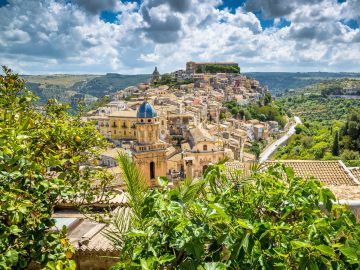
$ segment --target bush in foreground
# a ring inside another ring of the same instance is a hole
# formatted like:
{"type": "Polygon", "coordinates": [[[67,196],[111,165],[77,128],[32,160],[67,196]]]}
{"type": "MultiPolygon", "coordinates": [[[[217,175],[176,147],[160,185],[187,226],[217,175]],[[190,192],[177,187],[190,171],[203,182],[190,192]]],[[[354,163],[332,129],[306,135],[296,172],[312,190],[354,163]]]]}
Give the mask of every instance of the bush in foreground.
{"type": "Polygon", "coordinates": [[[356,222],[354,215],[343,206],[333,203],[335,198],[331,191],[314,179],[308,181],[294,176],[293,171],[278,164],[262,173],[254,171],[251,177],[244,178],[238,173],[230,175],[224,173],[224,165],[209,166],[202,180],[194,182],[188,181],[172,189],[168,188],[166,179],[159,178],[160,187],[150,190],[146,189],[142,178],[132,163],[125,157],[121,157],[120,161],[128,187],[135,187],[129,189],[131,211],[120,211],[114,223],[115,229],[108,232],[108,236],[116,243],[121,251],[120,261],[112,269],[271,269],[357,269],[359,265],[359,226],[356,222]]]}

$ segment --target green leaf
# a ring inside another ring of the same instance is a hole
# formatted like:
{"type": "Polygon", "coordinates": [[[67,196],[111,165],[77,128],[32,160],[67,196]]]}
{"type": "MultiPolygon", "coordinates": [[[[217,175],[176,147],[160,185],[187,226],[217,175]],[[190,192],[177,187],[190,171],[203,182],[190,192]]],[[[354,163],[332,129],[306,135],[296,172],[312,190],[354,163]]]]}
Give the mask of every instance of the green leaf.
{"type": "Polygon", "coordinates": [[[241,242],[241,248],[242,246],[244,250],[247,251],[249,246],[249,233],[246,233],[246,234],[243,238],[241,242]]]}
{"type": "Polygon", "coordinates": [[[205,263],[204,265],[204,269],[207,270],[226,270],[227,268],[226,264],[219,262],[211,262],[209,263],[205,263]]]}
{"type": "Polygon", "coordinates": [[[228,221],[230,220],[230,217],[226,214],[224,206],[220,204],[216,203],[214,204],[209,204],[209,208],[210,207],[215,210],[218,215],[225,220],[228,221]]]}
{"type": "Polygon", "coordinates": [[[162,264],[172,261],[176,258],[174,255],[168,254],[166,254],[158,258],[158,262],[161,264],[162,264]]]}
{"type": "Polygon", "coordinates": [[[320,251],[323,255],[326,255],[331,257],[335,255],[333,248],[326,245],[319,245],[314,247],[316,248],[316,249],[320,251]]]}
{"type": "Polygon", "coordinates": [[[169,181],[169,179],[165,176],[161,176],[157,178],[158,185],[164,187],[168,185],[169,181]]]}
{"type": "Polygon", "coordinates": [[[12,250],[8,250],[5,254],[6,260],[11,267],[13,264],[13,266],[17,264],[19,257],[19,255],[17,251],[10,249],[12,250]]]}
{"type": "Polygon", "coordinates": [[[9,229],[11,234],[15,235],[19,235],[20,231],[21,232],[23,231],[16,225],[11,225],[9,229]]]}
{"type": "Polygon", "coordinates": [[[251,224],[249,220],[243,219],[238,219],[237,222],[241,227],[246,229],[253,230],[254,230],[254,226],[251,224]]]}
{"type": "Polygon", "coordinates": [[[285,170],[286,174],[288,178],[293,178],[294,176],[294,170],[290,167],[286,167],[285,170]]]}
{"type": "Polygon", "coordinates": [[[339,248],[338,248],[342,254],[346,256],[348,259],[353,260],[357,260],[358,258],[358,257],[354,249],[348,246],[344,246],[339,248]]]}
{"type": "Polygon", "coordinates": [[[305,242],[294,240],[292,242],[291,240],[291,245],[292,245],[294,249],[303,248],[308,248],[312,247],[311,244],[305,242]]]}
{"type": "Polygon", "coordinates": [[[147,233],[146,232],[135,229],[134,229],[127,233],[127,236],[132,237],[143,237],[147,236],[147,233]]]}
{"type": "Polygon", "coordinates": [[[142,269],[147,270],[152,270],[154,269],[154,265],[155,259],[154,257],[150,257],[146,259],[142,258],[140,261],[142,269]]]}

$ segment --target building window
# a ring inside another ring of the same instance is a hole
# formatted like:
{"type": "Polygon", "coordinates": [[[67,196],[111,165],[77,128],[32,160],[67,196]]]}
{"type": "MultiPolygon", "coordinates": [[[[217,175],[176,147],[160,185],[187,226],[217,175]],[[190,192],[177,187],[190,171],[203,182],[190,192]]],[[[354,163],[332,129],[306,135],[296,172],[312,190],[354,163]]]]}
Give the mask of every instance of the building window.
{"type": "Polygon", "coordinates": [[[154,162],[150,162],[150,179],[154,179],[155,177],[155,163],[154,162]]]}
{"type": "Polygon", "coordinates": [[[114,130],[114,134],[116,134],[116,130],[114,130]]]}
{"type": "Polygon", "coordinates": [[[151,119],[148,119],[149,124],[151,121],[151,119]]]}
{"type": "Polygon", "coordinates": [[[203,151],[207,151],[207,145],[203,145],[203,151]]]}

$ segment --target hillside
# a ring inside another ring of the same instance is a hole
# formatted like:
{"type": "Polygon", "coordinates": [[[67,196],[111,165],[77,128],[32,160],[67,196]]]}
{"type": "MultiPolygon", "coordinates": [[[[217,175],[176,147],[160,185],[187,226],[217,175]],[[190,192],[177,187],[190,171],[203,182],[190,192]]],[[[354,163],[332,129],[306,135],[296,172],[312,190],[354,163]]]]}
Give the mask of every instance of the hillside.
{"type": "Polygon", "coordinates": [[[358,88],[360,80],[348,79],[334,79],[312,85],[293,92],[288,92],[281,98],[276,101],[280,107],[289,113],[300,117],[304,124],[296,127],[296,134],[289,139],[286,146],[280,147],[273,157],[275,159],[317,159],[321,160],[340,159],[350,166],[360,166],[360,122],[359,118],[360,100],[357,95],[358,88]],[[335,141],[337,141],[337,145],[335,148],[335,141]]]}
{"type": "Polygon", "coordinates": [[[360,79],[360,73],[338,73],[316,72],[298,73],[276,72],[250,72],[243,74],[255,79],[259,81],[261,85],[268,85],[270,92],[274,95],[280,95],[287,91],[302,88],[319,83],[325,81],[336,79],[349,78],[356,78],[360,79]]]}
{"type": "Polygon", "coordinates": [[[55,98],[62,102],[65,102],[74,105],[78,99],[84,99],[86,103],[91,103],[95,101],[100,97],[111,94],[126,87],[148,81],[151,75],[142,74],[140,75],[124,75],[112,73],[109,73],[105,75],[70,75],[66,74],[46,75],[25,75],[21,77],[26,80],[26,87],[34,92],[36,95],[40,97],[39,104],[44,104],[48,99],[55,98]]]}

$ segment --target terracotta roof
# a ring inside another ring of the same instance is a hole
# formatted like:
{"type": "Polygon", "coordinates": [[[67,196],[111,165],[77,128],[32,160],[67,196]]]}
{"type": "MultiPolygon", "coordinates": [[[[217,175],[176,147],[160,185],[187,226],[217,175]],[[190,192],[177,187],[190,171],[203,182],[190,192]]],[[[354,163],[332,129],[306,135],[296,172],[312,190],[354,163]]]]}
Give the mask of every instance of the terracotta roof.
{"type": "Polygon", "coordinates": [[[289,167],[293,168],[295,175],[299,177],[308,178],[312,176],[324,183],[324,184],[336,186],[343,185],[356,186],[360,184],[359,182],[345,165],[340,161],[329,161],[307,160],[282,160],[280,161],[266,161],[266,165],[272,165],[276,163],[281,163],[289,167]]]}
{"type": "Polygon", "coordinates": [[[114,148],[109,148],[103,152],[102,151],[101,156],[110,157],[116,159],[118,158],[119,154],[121,154],[125,153],[129,154],[124,148],[116,147],[114,148]]]}
{"type": "Polygon", "coordinates": [[[326,186],[335,194],[337,200],[342,200],[349,201],[356,200],[360,200],[360,186],[341,185],[337,186],[329,185],[330,186],[326,186]]]}
{"type": "Polygon", "coordinates": [[[100,223],[87,219],[78,219],[77,224],[69,228],[67,233],[67,237],[72,245],[74,246],[76,250],[84,252],[85,251],[91,252],[96,251],[112,251],[115,249],[111,241],[104,236],[102,232],[107,226],[106,224],[100,223]]]}
{"type": "Polygon", "coordinates": [[[204,141],[214,141],[209,133],[209,132],[204,129],[199,127],[195,127],[195,128],[190,129],[190,132],[192,137],[195,142],[204,141]]]}
{"type": "Polygon", "coordinates": [[[123,110],[125,111],[118,111],[112,112],[110,115],[109,113],[109,117],[114,117],[131,118],[136,118],[137,116],[137,111],[133,110],[134,111],[127,111],[123,110]]]}
{"type": "Polygon", "coordinates": [[[354,167],[356,168],[351,168],[350,170],[355,177],[360,181],[360,167],[354,167]]]}
{"type": "Polygon", "coordinates": [[[172,157],[167,160],[171,161],[181,161],[182,159],[182,155],[183,154],[179,153],[172,156],[172,157]]]}

